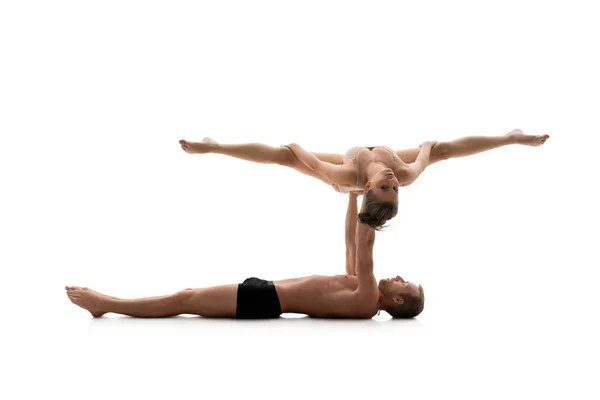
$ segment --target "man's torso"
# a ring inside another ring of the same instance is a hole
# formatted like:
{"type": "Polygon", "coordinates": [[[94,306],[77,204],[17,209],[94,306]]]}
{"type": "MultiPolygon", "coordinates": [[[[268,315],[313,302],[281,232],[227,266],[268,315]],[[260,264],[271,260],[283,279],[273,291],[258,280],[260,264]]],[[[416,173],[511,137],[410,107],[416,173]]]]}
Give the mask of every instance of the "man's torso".
{"type": "Polygon", "coordinates": [[[365,301],[358,296],[358,282],[356,276],[346,275],[326,276],[314,275],[306,277],[274,281],[281,307],[283,313],[297,313],[306,314],[313,317],[371,318],[377,311],[377,301],[365,301]]]}

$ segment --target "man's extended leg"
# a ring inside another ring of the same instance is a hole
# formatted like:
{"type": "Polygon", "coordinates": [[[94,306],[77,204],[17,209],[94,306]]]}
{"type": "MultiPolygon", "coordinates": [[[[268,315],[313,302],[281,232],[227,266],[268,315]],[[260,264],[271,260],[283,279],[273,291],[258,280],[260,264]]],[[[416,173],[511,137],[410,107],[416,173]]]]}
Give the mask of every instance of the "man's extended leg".
{"type": "MultiPolygon", "coordinates": [[[[448,142],[439,142],[432,148],[429,165],[445,159],[463,157],[479,153],[511,144],[519,144],[533,146],[543,145],[549,136],[547,135],[525,135],[522,131],[517,129],[505,135],[497,136],[474,136],[462,138],[448,142]]],[[[419,147],[414,149],[400,150],[395,153],[406,163],[411,163],[415,161],[420,151],[419,147]]]]}
{"type": "Polygon", "coordinates": [[[136,299],[122,299],[104,295],[87,288],[66,286],[67,295],[73,303],[87,310],[95,317],[99,317],[106,313],[111,312],[135,317],[148,318],[170,317],[181,314],[194,314],[206,317],[236,317],[238,284],[232,284],[198,289],[186,289],[171,295],[136,299]]]}
{"type": "MultiPolygon", "coordinates": [[[[302,173],[317,178],[330,186],[331,183],[309,168],[297,158],[295,154],[287,147],[274,147],[258,143],[234,144],[220,144],[209,138],[205,138],[200,142],[195,142],[180,140],[179,142],[183,150],[191,154],[204,154],[211,153],[220,154],[252,162],[267,164],[278,164],[292,168],[302,173]]],[[[322,160],[335,164],[343,164],[343,155],[312,153],[322,160]]]]}

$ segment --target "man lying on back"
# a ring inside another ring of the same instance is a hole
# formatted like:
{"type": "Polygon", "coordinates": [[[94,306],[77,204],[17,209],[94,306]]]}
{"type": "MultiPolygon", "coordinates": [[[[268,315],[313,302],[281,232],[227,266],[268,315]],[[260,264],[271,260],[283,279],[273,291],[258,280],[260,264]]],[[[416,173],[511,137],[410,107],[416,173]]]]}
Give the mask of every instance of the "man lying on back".
{"type": "Polygon", "coordinates": [[[318,275],[274,281],[269,281],[257,278],[248,278],[242,283],[194,289],[186,289],[170,295],[136,299],[123,299],[102,294],[87,288],[66,286],[67,295],[73,303],[87,310],[96,318],[109,312],[142,318],[175,316],[181,314],[194,314],[206,317],[219,317],[245,319],[256,319],[277,318],[283,313],[299,313],[314,317],[355,318],[370,319],[381,309],[398,318],[411,318],[420,314],[424,306],[423,286],[406,281],[399,276],[377,282],[373,273],[373,248],[375,240],[375,230],[364,224],[357,224],[357,193],[350,193],[346,219],[346,275],[326,276],[318,275]]]}

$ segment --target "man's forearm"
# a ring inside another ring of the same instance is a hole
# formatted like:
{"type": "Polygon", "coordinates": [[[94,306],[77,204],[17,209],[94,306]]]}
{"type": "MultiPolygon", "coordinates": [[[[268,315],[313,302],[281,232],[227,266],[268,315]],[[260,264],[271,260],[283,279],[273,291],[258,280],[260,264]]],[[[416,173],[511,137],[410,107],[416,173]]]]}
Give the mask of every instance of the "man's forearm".
{"type": "Polygon", "coordinates": [[[375,236],[375,230],[367,225],[365,224],[357,224],[356,235],[356,240],[357,248],[371,248],[374,246],[375,236]]]}
{"type": "Polygon", "coordinates": [[[346,261],[346,274],[356,276],[356,244],[355,240],[358,210],[357,205],[357,196],[353,193],[349,193],[348,206],[346,215],[345,226],[346,261]]]}
{"type": "Polygon", "coordinates": [[[349,248],[350,247],[355,248],[355,241],[357,221],[358,212],[357,201],[357,195],[350,193],[349,194],[348,206],[347,210],[345,222],[345,229],[346,247],[349,248]]]}

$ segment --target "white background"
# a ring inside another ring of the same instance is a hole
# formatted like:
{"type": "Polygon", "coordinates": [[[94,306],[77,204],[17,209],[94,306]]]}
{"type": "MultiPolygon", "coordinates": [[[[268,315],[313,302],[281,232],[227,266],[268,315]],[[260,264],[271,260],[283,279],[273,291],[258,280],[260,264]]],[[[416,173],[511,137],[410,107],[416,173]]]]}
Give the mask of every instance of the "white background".
{"type": "Polygon", "coordinates": [[[598,258],[597,165],[599,122],[598,13],[586,3],[512,2],[365,2],[319,1],[276,1],[163,2],[151,1],[3,1],[0,6],[0,248],[2,323],[2,398],[162,399],[185,395],[195,398],[373,398],[377,396],[432,398],[598,398],[599,390],[591,379],[598,374],[598,258]],[[431,166],[417,182],[401,191],[399,214],[375,242],[376,277],[401,275],[425,286],[426,310],[414,321],[393,321],[383,314],[369,321],[315,321],[303,317],[265,322],[214,321],[186,317],[145,321],[111,315],[96,321],[67,300],[63,285],[82,285],[122,298],[166,294],[188,287],[239,282],[250,275],[270,279],[344,272],[343,227],[347,198],[318,181],[278,166],[253,164],[217,155],[200,156],[183,153],[177,142],[210,136],[223,143],[260,142],[276,146],[294,141],[311,151],[344,153],[351,146],[381,144],[399,149],[416,147],[425,140],[445,141],[468,135],[501,135],[515,128],[552,136],[541,149],[515,146],[431,166]]]}

